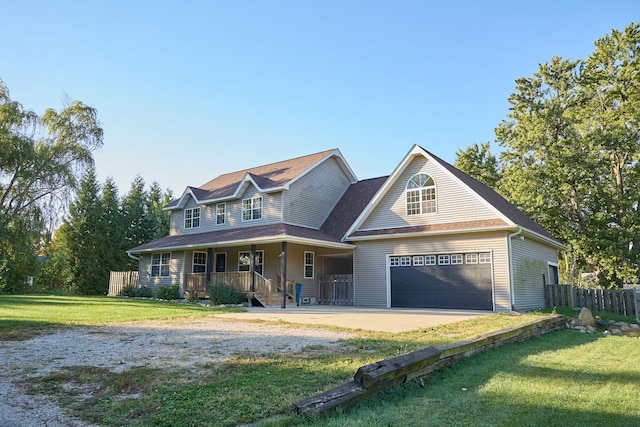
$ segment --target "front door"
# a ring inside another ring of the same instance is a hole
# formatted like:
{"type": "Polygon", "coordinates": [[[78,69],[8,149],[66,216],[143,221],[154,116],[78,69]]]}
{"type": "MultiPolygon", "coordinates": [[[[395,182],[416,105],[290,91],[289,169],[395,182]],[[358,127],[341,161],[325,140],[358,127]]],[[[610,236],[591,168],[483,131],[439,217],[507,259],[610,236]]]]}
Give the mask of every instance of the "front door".
{"type": "Polygon", "coordinates": [[[226,253],[216,253],[215,256],[215,272],[225,272],[226,270],[226,253]]]}

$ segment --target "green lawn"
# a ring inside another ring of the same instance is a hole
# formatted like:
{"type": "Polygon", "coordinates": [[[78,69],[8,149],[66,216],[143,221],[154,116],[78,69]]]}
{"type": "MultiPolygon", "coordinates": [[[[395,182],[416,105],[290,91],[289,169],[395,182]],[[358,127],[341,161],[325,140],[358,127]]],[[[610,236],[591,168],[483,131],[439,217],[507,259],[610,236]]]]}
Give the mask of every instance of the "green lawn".
{"type": "Polygon", "coordinates": [[[0,295],[0,340],[19,339],[47,328],[74,325],[97,325],[115,322],[180,318],[198,316],[207,316],[224,311],[235,311],[239,309],[224,309],[204,307],[197,305],[155,300],[114,298],[107,297],[69,296],[45,295],[0,295]]]}
{"type": "MultiPolygon", "coordinates": [[[[482,425],[608,425],[640,425],[640,366],[637,362],[640,345],[638,338],[580,334],[572,331],[559,331],[518,344],[513,344],[475,356],[431,376],[422,388],[418,380],[386,391],[343,412],[331,413],[312,418],[294,415],[292,405],[296,401],[350,380],[359,366],[426,346],[454,342],[494,330],[528,322],[545,314],[533,313],[525,316],[495,315],[448,325],[396,334],[359,331],[357,337],[346,341],[335,349],[309,348],[301,354],[239,354],[227,361],[203,366],[196,371],[137,368],[117,375],[104,369],[72,368],[44,378],[32,379],[26,384],[35,393],[47,393],[58,399],[68,411],[94,423],[111,426],[132,425],[144,426],[207,425],[232,426],[251,423],[264,426],[297,425],[337,426],[482,425]],[[91,397],[80,391],[87,389],[98,390],[91,397]],[[77,387],[64,387],[72,381],[77,387]]],[[[93,325],[118,321],[212,315],[216,310],[183,304],[129,299],[70,297],[30,297],[0,296],[0,338],[18,327],[26,337],[33,328],[36,334],[42,325],[93,325]]]]}

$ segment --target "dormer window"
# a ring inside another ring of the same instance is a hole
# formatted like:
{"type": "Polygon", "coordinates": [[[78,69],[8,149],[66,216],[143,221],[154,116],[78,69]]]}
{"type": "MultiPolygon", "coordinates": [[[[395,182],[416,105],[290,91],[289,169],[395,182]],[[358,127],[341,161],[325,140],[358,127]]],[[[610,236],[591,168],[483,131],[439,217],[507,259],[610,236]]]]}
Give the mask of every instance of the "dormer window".
{"type": "Polygon", "coordinates": [[[436,212],[436,188],[434,180],[426,174],[416,174],[408,181],[406,188],[406,203],[407,215],[417,215],[436,212]]]}
{"type": "Polygon", "coordinates": [[[262,213],[263,201],[262,197],[256,197],[248,199],[243,199],[242,204],[242,220],[245,221],[257,220],[262,218],[262,213]]]}
{"type": "Polygon", "coordinates": [[[200,225],[200,209],[198,206],[197,208],[185,209],[184,212],[184,229],[198,228],[200,225]]]}

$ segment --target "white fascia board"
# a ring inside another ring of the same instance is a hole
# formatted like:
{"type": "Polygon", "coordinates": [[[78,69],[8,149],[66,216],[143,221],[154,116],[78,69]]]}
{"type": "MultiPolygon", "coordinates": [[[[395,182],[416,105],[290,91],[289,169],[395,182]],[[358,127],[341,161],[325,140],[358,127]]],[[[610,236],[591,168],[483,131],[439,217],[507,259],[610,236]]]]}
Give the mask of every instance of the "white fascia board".
{"type": "Polygon", "coordinates": [[[332,157],[336,157],[339,165],[348,177],[349,180],[352,184],[357,182],[358,180],[355,174],[344,158],[342,154],[339,149],[335,149],[329,153],[325,156],[316,162],[304,171],[295,177],[285,184],[282,188],[288,190],[291,184],[295,182],[300,179],[312,170],[325,161],[332,157]]]}
{"type": "Polygon", "coordinates": [[[508,224],[512,225],[516,225],[511,219],[506,216],[501,212],[494,206],[472,189],[465,183],[453,174],[439,162],[434,159],[423,148],[418,146],[418,147],[423,154],[425,158],[432,162],[451,178],[457,182],[471,194],[475,198],[496,214],[497,216],[508,224]]]}
{"type": "Polygon", "coordinates": [[[530,230],[524,227],[520,226],[525,236],[528,236],[543,243],[545,243],[556,248],[560,250],[566,250],[569,248],[562,243],[554,239],[550,239],[550,238],[530,230]]]}
{"type": "Polygon", "coordinates": [[[201,204],[195,196],[193,192],[191,191],[191,187],[187,187],[179,199],[177,204],[171,207],[166,207],[162,209],[168,211],[181,209],[185,206],[186,196],[190,196],[199,204],[201,204]]]}
{"type": "Polygon", "coordinates": [[[204,249],[212,247],[224,247],[245,246],[248,244],[261,244],[263,245],[276,243],[280,243],[284,241],[297,244],[336,249],[354,249],[356,246],[352,244],[335,242],[329,242],[320,240],[290,236],[280,236],[282,237],[261,238],[227,241],[219,243],[208,243],[188,245],[165,246],[165,247],[150,249],[138,252],[130,252],[140,254],[164,251],[181,250],[187,250],[204,249]]]}
{"type": "Polygon", "coordinates": [[[424,155],[424,151],[418,146],[415,143],[382,186],[363,210],[345,234],[342,240],[346,240],[348,236],[361,226],[378,204],[382,198],[395,183],[400,175],[406,168],[410,162],[416,155],[420,154],[424,155]]]}
{"type": "Polygon", "coordinates": [[[378,235],[373,235],[349,237],[344,240],[351,241],[379,240],[388,239],[392,239],[420,237],[427,237],[443,235],[461,234],[485,232],[505,231],[503,232],[512,231],[518,227],[506,225],[508,226],[477,228],[472,228],[460,230],[428,231],[402,233],[398,233],[378,235]]]}

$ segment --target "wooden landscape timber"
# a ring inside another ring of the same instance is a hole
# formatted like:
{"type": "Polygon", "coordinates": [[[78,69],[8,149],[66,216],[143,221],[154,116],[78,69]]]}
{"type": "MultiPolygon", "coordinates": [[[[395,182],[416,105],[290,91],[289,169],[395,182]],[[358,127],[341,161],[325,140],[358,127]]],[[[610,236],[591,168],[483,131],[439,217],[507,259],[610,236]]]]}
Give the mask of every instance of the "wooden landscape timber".
{"type": "Polygon", "coordinates": [[[412,379],[424,377],[437,370],[451,365],[461,359],[505,344],[527,340],[531,337],[567,327],[563,315],[553,315],[540,320],[533,321],[516,327],[501,330],[481,335],[476,338],[442,346],[424,348],[402,355],[363,366],[358,369],[353,380],[327,391],[295,403],[295,408],[299,413],[310,415],[337,408],[344,409],[384,389],[395,385],[404,383],[412,379]]]}

